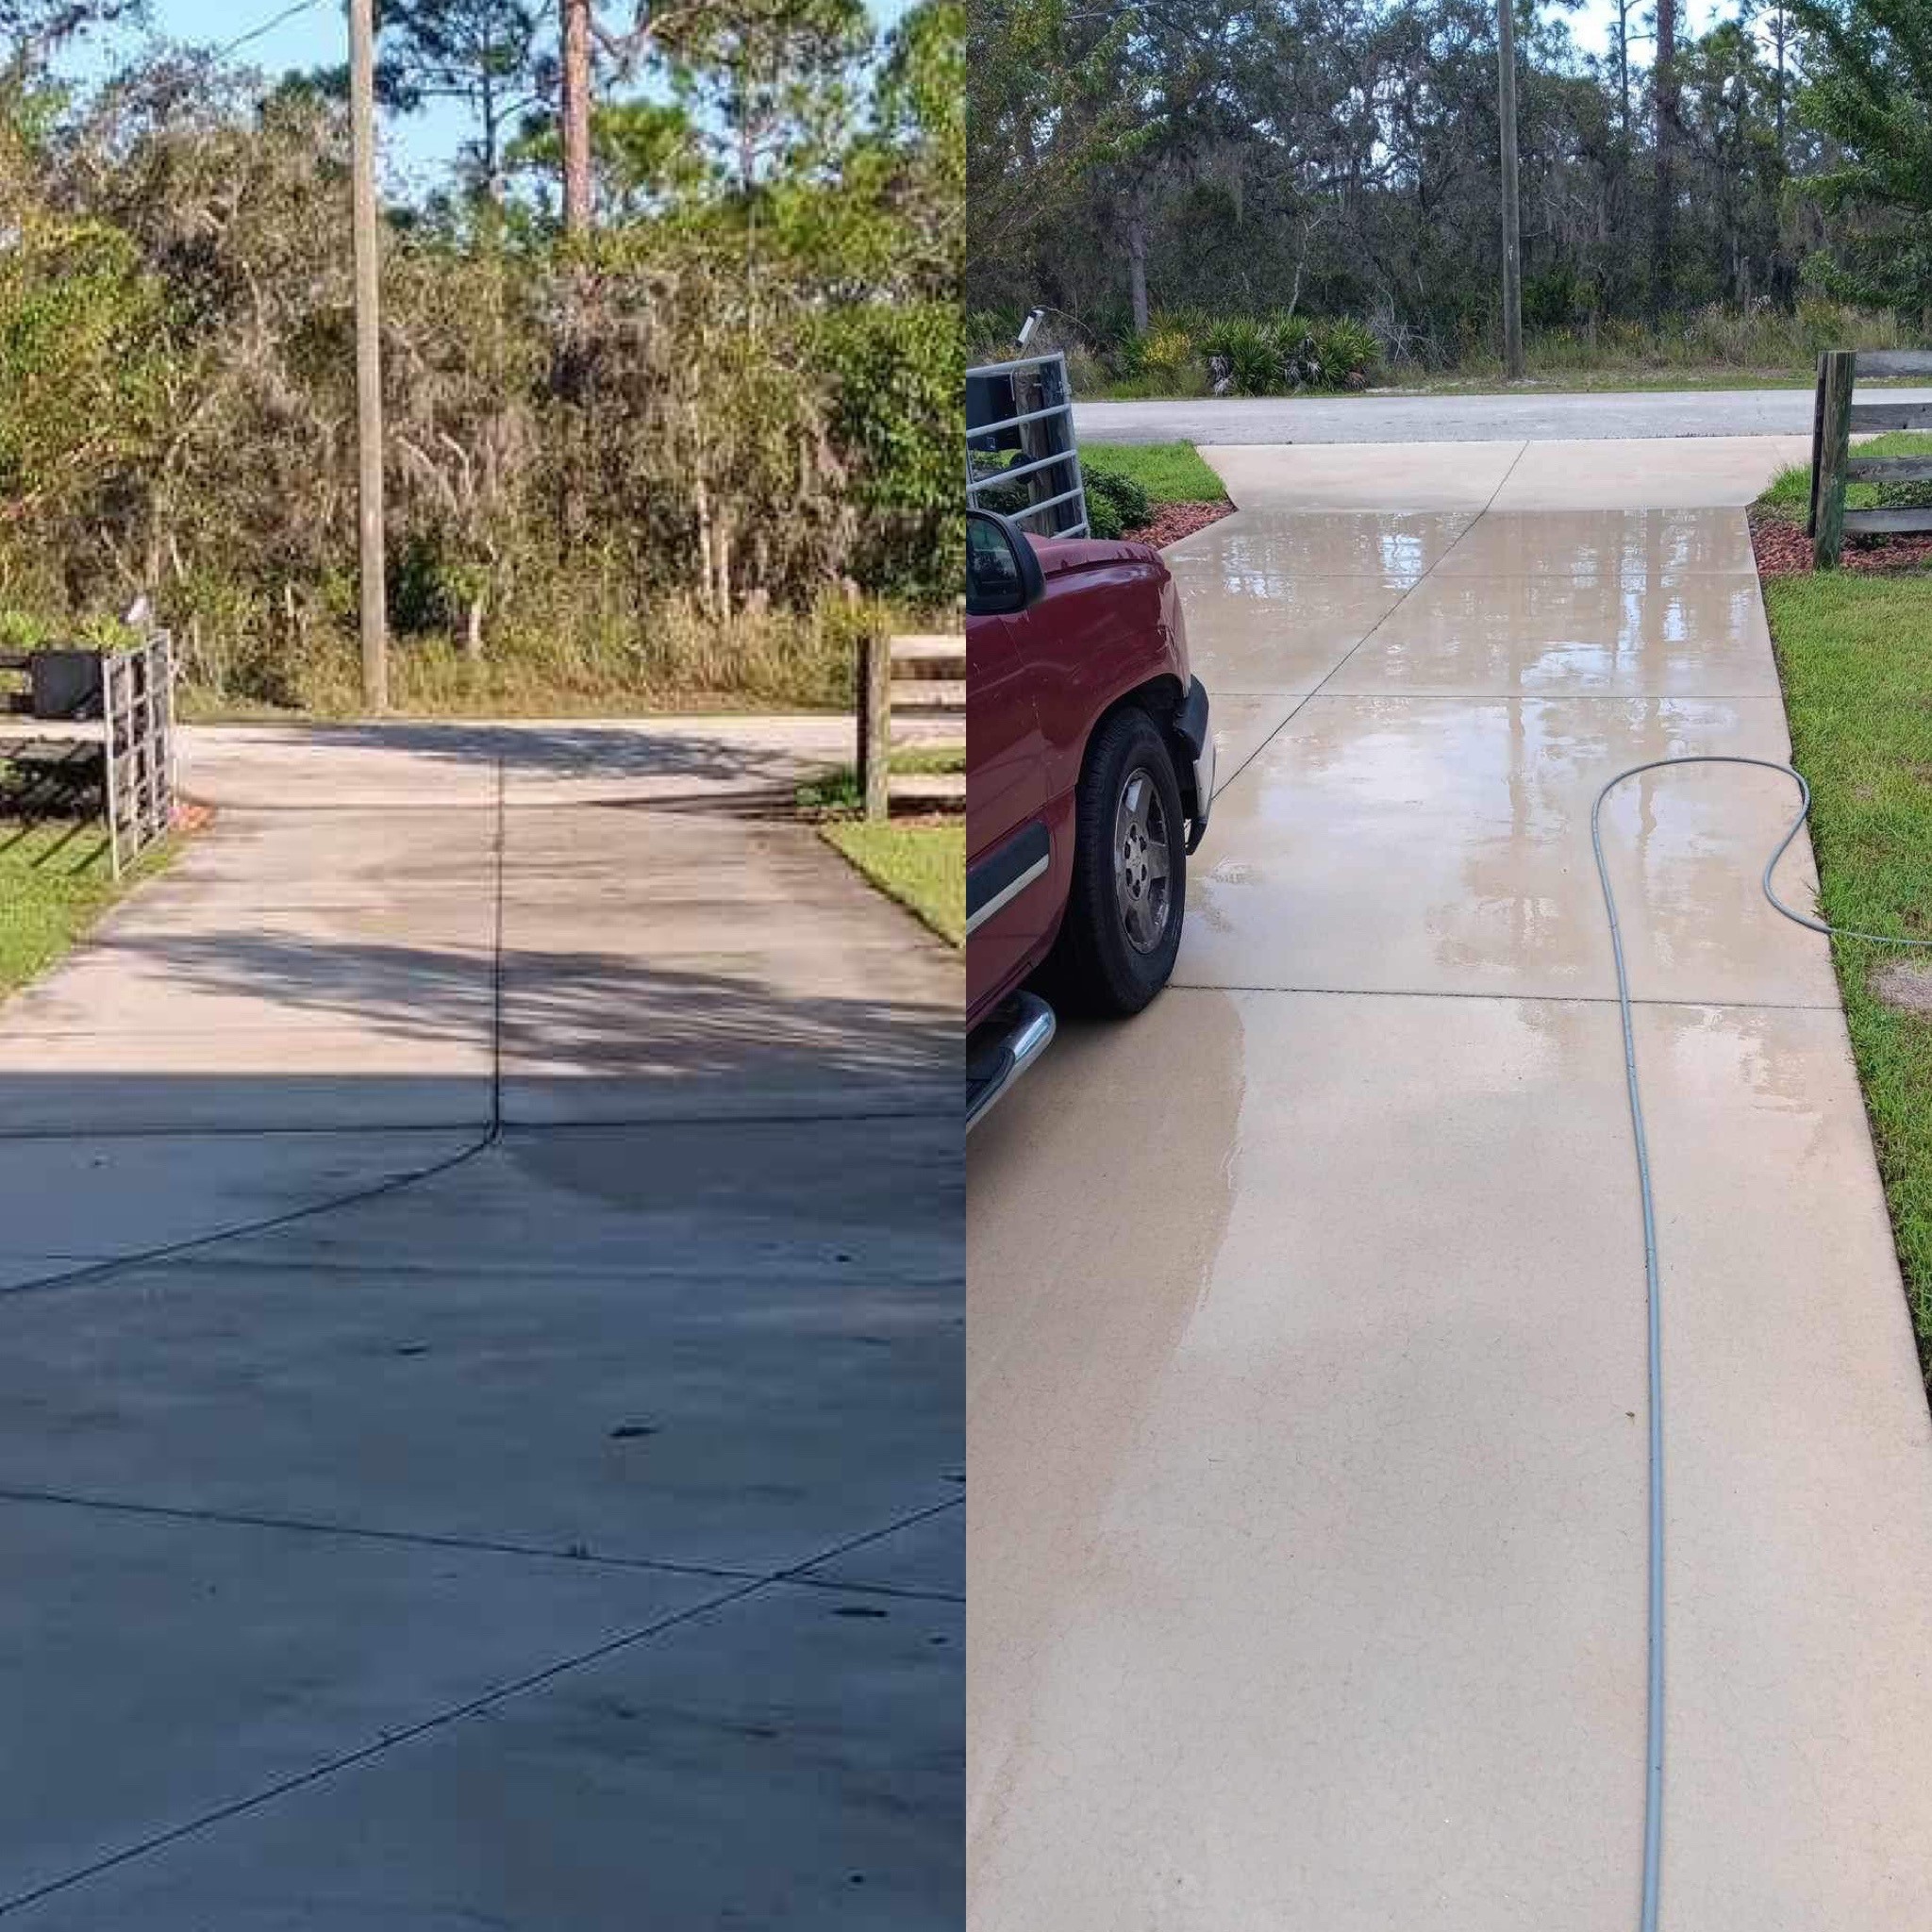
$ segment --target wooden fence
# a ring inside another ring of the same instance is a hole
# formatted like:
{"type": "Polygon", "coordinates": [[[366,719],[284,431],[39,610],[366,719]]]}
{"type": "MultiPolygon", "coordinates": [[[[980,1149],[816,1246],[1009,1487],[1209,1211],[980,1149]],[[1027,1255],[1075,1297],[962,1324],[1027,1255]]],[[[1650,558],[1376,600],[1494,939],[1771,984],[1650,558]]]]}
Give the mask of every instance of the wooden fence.
{"type": "Polygon", "coordinates": [[[965,747],[965,641],[963,637],[940,635],[866,639],[861,646],[858,698],[858,768],[867,819],[885,821],[894,806],[922,809],[956,809],[964,806],[964,771],[932,773],[892,772],[893,748],[957,753],[962,759],[965,747]]]}
{"type": "Polygon", "coordinates": [[[1815,398],[1809,506],[1806,528],[1813,541],[1815,568],[1835,567],[1847,534],[1932,531],[1932,508],[1846,509],[1846,484],[1851,481],[1891,482],[1932,481],[1932,457],[1864,458],[1850,454],[1850,437],[1855,433],[1897,430],[1932,430],[1932,403],[1854,401],[1857,377],[1932,375],[1932,351],[1833,352],[1820,356],[1815,398]]]}

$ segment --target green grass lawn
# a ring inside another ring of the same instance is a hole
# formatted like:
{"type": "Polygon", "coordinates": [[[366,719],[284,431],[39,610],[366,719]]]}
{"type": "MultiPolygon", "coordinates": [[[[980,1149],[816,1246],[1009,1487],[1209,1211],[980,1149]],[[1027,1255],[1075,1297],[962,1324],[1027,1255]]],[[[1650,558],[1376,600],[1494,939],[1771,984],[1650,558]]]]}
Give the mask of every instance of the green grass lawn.
{"type": "MultiPolygon", "coordinates": [[[[797,802],[803,812],[818,821],[821,834],[874,886],[907,908],[953,946],[963,945],[965,935],[965,835],[963,820],[953,818],[908,823],[873,824],[858,816],[864,804],[857,770],[845,765],[798,786],[797,802]]],[[[893,752],[890,769],[900,774],[933,774],[961,772],[966,764],[964,749],[904,747],[893,752]]]]}
{"type": "MultiPolygon", "coordinates": [[[[801,808],[812,812],[856,811],[864,806],[857,769],[846,764],[800,784],[796,798],[801,808]]],[[[966,769],[964,749],[904,747],[892,752],[890,768],[894,774],[925,775],[959,773],[966,769]]]]}
{"type": "MultiPolygon", "coordinates": [[[[1855,509],[1894,506],[1932,505],[1932,484],[1881,484],[1854,481],[1846,485],[1846,508],[1855,509]]],[[[1757,501],[1760,508],[1773,509],[1802,523],[1807,511],[1809,493],[1809,463],[1790,467],[1781,472],[1757,501]]],[[[1852,454],[1855,458],[1932,456],[1932,433],[1890,432],[1853,443],[1852,454]]]]}
{"type": "Polygon", "coordinates": [[[1217,503],[1228,500],[1222,481],[1189,441],[1176,441],[1158,444],[1082,443],[1080,451],[1083,465],[1097,465],[1140,483],[1156,508],[1171,504],[1217,503]]]}
{"type": "Polygon", "coordinates": [[[66,953],[133,880],[166,862],[169,847],[151,854],[130,876],[118,883],[111,878],[107,837],[99,823],[51,822],[29,825],[0,816],[0,999],[27,983],[66,953]]]}
{"type": "Polygon", "coordinates": [[[954,946],[963,945],[965,936],[965,838],[963,823],[904,824],[870,823],[861,819],[833,818],[821,823],[821,834],[875,887],[911,910],[928,926],[954,946]]]}
{"type": "MultiPolygon", "coordinates": [[[[1822,915],[1836,925],[1932,940],[1932,576],[1837,573],[1768,578],[1764,591],[1790,719],[1795,763],[1813,788],[1811,832],[1820,868],[1822,915]]],[[[1932,995],[1932,954],[1839,940],[1833,949],[1923,1361],[1932,1372],[1932,1011],[1916,1011],[1880,994],[1881,974],[1921,961],[1932,995]]]]}

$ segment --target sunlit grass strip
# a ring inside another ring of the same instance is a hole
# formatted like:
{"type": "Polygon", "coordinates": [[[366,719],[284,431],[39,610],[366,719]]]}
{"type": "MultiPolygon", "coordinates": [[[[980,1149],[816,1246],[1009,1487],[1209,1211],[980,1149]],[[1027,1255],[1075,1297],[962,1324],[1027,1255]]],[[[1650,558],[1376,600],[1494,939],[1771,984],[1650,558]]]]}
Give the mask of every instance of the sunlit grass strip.
{"type": "MultiPolygon", "coordinates": [[[[1763,588],[1790,718],[1794,761],[1812,788],[1811,835],[1820,871],[1822,914],[1835,925],[1932,939],[1932,575],[1878,576],[1840,572],[1773,578],[1763,588]]],[[[1918,967],[1927,957],[1840,941],[1833,951],[1923,1364],[1932,1371],[1932,1013],[1879,996],[1879,974],[1918,967]]]]}

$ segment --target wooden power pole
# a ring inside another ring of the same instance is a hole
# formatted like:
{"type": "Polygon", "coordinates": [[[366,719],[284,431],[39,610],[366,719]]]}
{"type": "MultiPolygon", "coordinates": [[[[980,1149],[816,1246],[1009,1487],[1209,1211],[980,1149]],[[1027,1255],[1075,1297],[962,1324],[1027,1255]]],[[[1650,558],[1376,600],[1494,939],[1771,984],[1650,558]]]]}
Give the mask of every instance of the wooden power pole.
{"type": "Polygon", "coordinates": [[[1516,82],[1513,28],[1513,0],[1497,0],[1499,52],[1499,108],[1503,233],[1503,296],[1506,371],[1509,380],[1521,380],[1524,374],[1521,311],[1521,274],[1516,82]]]}
{"type": "Polygon", "coordinates": [[[359,606],[363,703],[372,713],[387,710],[389,701],[384,519],[384,441],[379,322],[379,246],[375,184],[375,60],[374,0],[350,0],[354,252],[358,417],[359,606]]]}
{"type": "Polygon", "coordinates": [[[591,0],[561,0],[561,88],[560,109],[565,230],[573,238],[589,234],[592,218],[590,127],[591,77],[591,0]]]}

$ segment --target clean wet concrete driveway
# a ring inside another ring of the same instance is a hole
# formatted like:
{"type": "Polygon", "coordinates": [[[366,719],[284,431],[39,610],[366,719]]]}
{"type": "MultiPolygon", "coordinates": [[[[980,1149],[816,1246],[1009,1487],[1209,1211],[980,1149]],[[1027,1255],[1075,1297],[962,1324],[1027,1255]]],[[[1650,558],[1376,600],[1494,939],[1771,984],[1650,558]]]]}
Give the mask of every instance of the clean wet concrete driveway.
{"type": "MultiPolygon", "coordinates": [[[[1447,449],[1360,453],[1341,501],[1380,489],[1392,508],[1311,509],[1299,450],[1225,466],[1241,510],[1169,552],[1220,729],[1222,781],[1173,988],[1133,1024],[1073,1028],[971,1143],[969,1887],[975,1932],[1104,1925],[1110,1932],[1625,1932],[1637,1923],[1644,1780],[1645,1361],[1642,1248],[1610,951],[1588,840],[1591,799],[1609,775],[1642,759],[1706,750],[1788,757],[1785,724],[1741,508],[1783,453],[1733,451],[1728,508],[1711,505],[1721,464],[1626,476],[1574,444],[1538,508],[1494,508],[1502,483],[1447,449]]],[[[1667,1932],[1856,1932],[1932,1923],[1932,1437],[1827,947],[1766,907],[1757,876],[1793,804],[1775,774],[1707,767],[1653,774],[1620,790],[1604,816],[1633,971],[1662,1243],[1669,1623],[1662,1923],[1667,1932]]],[[[1801,842],[1780,876],[1800,904],[1814,877],[1801,842]]]]}
{"type": "Polygon", "coordinates": [[[0,1012],[0,1922],[28,1929],[374,1927],[956,1926],[960,1914],[961,1342],[958,958],[864,887],[789,814],[800,769],[846,751],[839,720],[190,733],[187,781],[220,816],[74,960],[0,1012]]]}

